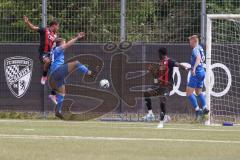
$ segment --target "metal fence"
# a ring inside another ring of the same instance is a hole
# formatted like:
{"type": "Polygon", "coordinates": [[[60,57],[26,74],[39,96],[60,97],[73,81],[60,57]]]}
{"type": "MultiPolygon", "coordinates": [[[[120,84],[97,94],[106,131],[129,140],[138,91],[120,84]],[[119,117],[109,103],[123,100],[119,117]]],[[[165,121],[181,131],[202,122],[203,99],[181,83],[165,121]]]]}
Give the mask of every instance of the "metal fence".
{"type": "Polygon", "coordinates": [[[175,43],[187,42],[186,36],[187,37],[191,34],[201,34],[204,36],[204,29],[205,23],[204,18],[207,13],[239,13],[240,9],[240,0],[230,0],[226,1],[218,0],[149,0],[85,0],[81,1],[77,0],[37,0],[33,1],[17,0],[0,0],[0,43],[37,42],[39,41],[37,34],[29,31],[25,26],[22,20],[23,15],[28,15],[31,21],[36,25],[42,25],[41,21],[42,15],[49,21],[56,19],[61,23],[61,28],[60,32],[64,38],[69,38],[77,32],[80,31],[85,31],[87,34],[86,42],[99,42],[120,41],[120,38],[130,41],[148,42],[175,43]],[[42,2],[46,2],[46,7],[47,15],[42,14],[42,2]]]}
{"type": "Polygon", "coordinates": [[[126,25],[127,35],[127,40],[130,41],[158,42],[185,42],[187,37],[191,34],[199,34],[200,32],[201,4],[200,0],[195,1],[191,0],[173,1],[166,1],[162,0],[158,1],[154,0],[146,1],[127,1],[127,10],[126,19],[127,27],[126,25]]]}
{"type": "Polygon", "coordinates": [[[81,1],[73,0],[69,1],[63,0],[49,0],[47,3],[48,21],[57,18],[61,25],[61,29],[60,32],[64,38],[71,38],[76,32],[83,31],[87,33],[86,41],[91,42],[102,42],[115,41],[119,41],[120,25],[120,0],[107,0],[99,1],[93,0],[81,1]]]}
{"type": "Polygon", "coordinates": [[[0,42],[3,43],[27,42],[38,42],[39,38],[38,34],[31,32],[26,28],[22,19],[23,19],[23,15],[27,15],[31,17],[31,21],[36,25],[41,25],[41,0],[28,1],[22,0],[0,0],[0,42]]]}

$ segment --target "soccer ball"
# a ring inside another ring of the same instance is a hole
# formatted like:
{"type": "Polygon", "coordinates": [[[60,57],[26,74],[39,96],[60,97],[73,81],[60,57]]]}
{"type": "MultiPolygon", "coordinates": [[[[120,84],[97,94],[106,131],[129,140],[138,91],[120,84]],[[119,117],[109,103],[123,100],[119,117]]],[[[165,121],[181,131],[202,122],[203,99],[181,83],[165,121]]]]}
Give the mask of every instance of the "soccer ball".
{"type": "Polygon", "coordinates": [[[108,80],[106,79],[102,79],[99,84],[100,86],[100,88],[109,88],[110,86],[110,84],[108,80]]]}

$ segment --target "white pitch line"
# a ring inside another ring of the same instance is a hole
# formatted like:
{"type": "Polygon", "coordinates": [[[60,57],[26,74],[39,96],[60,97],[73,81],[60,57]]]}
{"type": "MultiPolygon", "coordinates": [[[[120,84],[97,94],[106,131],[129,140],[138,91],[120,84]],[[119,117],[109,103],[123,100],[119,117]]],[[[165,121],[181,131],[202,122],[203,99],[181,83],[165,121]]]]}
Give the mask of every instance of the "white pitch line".
{"type": "Polygon", "coordinates": [[[62,136],[38,135],[16,135],[0,134],[0,139],[25,139],[44,140],[84,140],[103,141],[160,141],[179,142],[188,142],[207,143],[215,143],[234,144],[240,144],[240,141],[220,140],[206,140],[188,139],[172,139],[154,138],[135,138],[117,137],[93,137],[75,136],[62,136]]]}
{"type": "Polygon", "coordinates": [[[98,125],[94,126],[92,125],[90,126],[82,126],[85,128],[101,128],[118,129],[144,129],[157,130],[161,131],[159,130],[172,130],[189,131],[198,131],[215,132],[240,132],[240,130],[234,130],[226,129],[228,130],[218,129],[214,129],[198,128],[180,128],[168,127],[160,129],[157,128],[157,125],[154,125],[154,129],[153,126],[125,126],[120,125],[118,126],[110,126],[112,125],[106,126],[96,126],[98,125]]]}
{"type": "Polygon", "coordinates": [[[162,129],[169,130],[175,130],[190,131],[200,131],[215,132],[240,132],[240,130],[230,130],[216,129],[207,129],[201,128],[203,129],[199,128],[197,129],[195,128],[164,128],[162,129]]]}
{"type": "Polygon", "coordinates": [[[26,128],[22,130],[26,131],[34,131],[36,129],[26,128]]]}

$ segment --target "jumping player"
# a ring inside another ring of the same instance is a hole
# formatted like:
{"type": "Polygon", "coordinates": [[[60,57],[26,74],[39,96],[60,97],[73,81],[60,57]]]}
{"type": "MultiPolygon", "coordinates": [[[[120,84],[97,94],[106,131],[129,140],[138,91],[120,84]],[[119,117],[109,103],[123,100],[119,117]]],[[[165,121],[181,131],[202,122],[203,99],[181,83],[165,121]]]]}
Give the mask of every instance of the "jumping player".
{"type": "Polygon", "coordinates": [[[49,81],[50,86],[55,92],[56,90],[57,103],[55,113],[55,115],[61,119],[63,119],[64,118],[62,114],[62,105],[64,100],[65,92],[65,77],[70,73],[74,71],[79,71],[77,72],[85,74],[92,77],[96,76],[96,72],[91,71],[84,65],[77,61],[70,62],[66,64],[64,64],[64,50],[69,47],[73,45],[78,39],[82,39],[85,35],[85,32],[81,32],[75,37],[66,43],[65,40],[61,38],[57,38],[56,41],[56,47],[52,49],[51,56],[52,61],[51,63],[49,81]]]}
{"type": "Polygon", "coordinates": [[[199,119],[203,114],[205,115],[209,113],[209,110],[207,109],[205,96],[202,92],[203,85],[205,76],[205,70],[203,66],[203,64],[205,60],[204,50],[203,50],[202,46],[199,45],[199,39],[197,35],[194,35],[189,37],[189,42],[190,46],[193,50],[192,49],[191,62],[191,74],[190,79],[187,86],[186,90],[188,98],[190,101],[196,112],[196,119],[199,120],[199,119]],[[195,95],[194,92],[193,94],[194,90],[202,105],[202,110],[199,106],[195,95]]]}
{"type": "Polygon", "coordinates": [[[49,55],[50,57],[50,51],[52,50],[54,43],[55,40],[57,36],[57,32],[59,29],[59,23],[56,21],[54,21],[50,22],[49,27],[44,27],[46,28],[36,26],[32,24],[27,16],[24,16],[23,18],[25,23],[27,27],[34,31],[39,33],[40,35],[40,40],[39,53],[39,57],[40,61],[43,65],[43,72],[41,80],[41,84],[44,85],[46,84],[48,71],[51,61],[49,55]]]}
{"type": "Polygon", "coordinates": [[[160,106],[161,110],[160,117],[160,122],[158,126],[158,128],[163,128],[163,123],[164,117],[166,113],[166,102],[171,90],[172,90],[174,81],[173,78],[173,71],[174,67],[179,67],[186,70],[187,68],[179,63],[173,60],[168,57],[167,49],[165,48],[160,48],[159,51],[159,59],[160,61],[158,66],[154,68],[151,64],[148,68],[148,70],[151,72],[157,77],[157,82],[155,83],[155,87],[144,93],[145,100],[148,111],[147,117],[154,117],[152,110],[151,98],[150,97],[156,96],[160,96],[160,106]]]}

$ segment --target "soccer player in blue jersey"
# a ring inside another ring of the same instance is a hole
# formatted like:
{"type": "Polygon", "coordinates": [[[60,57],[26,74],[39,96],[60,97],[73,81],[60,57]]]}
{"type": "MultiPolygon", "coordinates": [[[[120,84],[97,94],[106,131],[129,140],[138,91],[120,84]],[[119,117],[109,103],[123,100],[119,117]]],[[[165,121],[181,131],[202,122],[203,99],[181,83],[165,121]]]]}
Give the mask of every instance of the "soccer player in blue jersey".
{"type": "Polygon", "coordinates": [[[205,56],[204,51],[201,45],[199,45],[199,39],[197,35],[194,35],[189,37],[189,42],[190,46],[193,50],[192,49],[191,62],[191,74],[186,90],[188,98],[190,101],[196,112],[196,119],[199,119],[203,114],[205,115],[209,113],[209,110],[207,109],[206,102],[205,94],[202,91],[203,86],[205,77],[205,70],[203,66],[205,60],[205,56]],[[194,93],[194,90],[201,103],[202,107],[202,108],[199,107],[197,99],[194,93]]]}
{"type": "Polygon", "coordinates": [[[52,50],[51,55],[51,61],[52,59],[50,70],[49,84],[52,89],[57,92],[56,96],[57,100],[55,115],[61,119],[63,119],[64,118],[62,114],[62,105],[64,100],[65,92],[65,77],[70,73],[74,71],[78,71],[80,73],[94,77],[96,74],[95,70],[94,72],[93,72],[89,70],[86,66],[82,64],[78,61],[73,61],[65,64],[64,61],[64,50],[69,47],[73,45],[77,40],[81,39],[85,36],[85,32],[81,32],[75,37],[66,43],[65,40],[61,38],[57,38],[56,41],[56,47],[52,50]]]}

